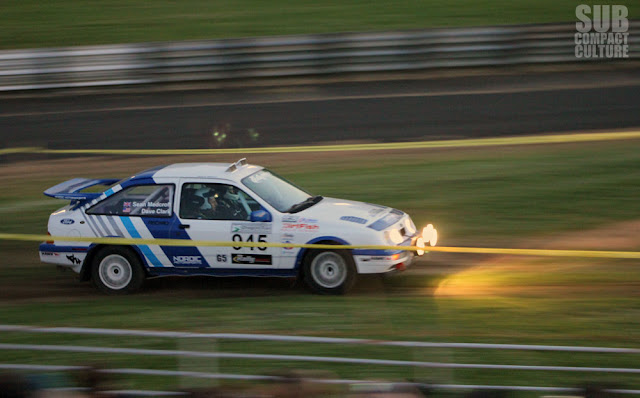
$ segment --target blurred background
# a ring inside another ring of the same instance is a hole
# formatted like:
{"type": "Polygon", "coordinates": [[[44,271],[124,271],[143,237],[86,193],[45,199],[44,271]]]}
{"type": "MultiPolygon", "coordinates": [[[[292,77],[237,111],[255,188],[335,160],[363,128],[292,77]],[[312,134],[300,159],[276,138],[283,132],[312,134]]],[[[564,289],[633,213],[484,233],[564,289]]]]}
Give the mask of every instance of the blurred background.
{"type": "MultiPolygon", "coordinates": [[[[638,0],[613,5],[560,1],[248,1],[76,1],[2,0],[0,8],[0,232],[44,234],[49,214],[66,203],[42,196],[44,189],[74,177],[122,177],[159,164],[193,161],[232,162],[247,156],[250,163],[266,166],[315,194],[382,204],[406,211],[418,225],[435,224],[443,246],[635,251],[640,249],[640,139],[640,84],[638,0]],[[435,141],[442,147],[393,150],[255,154],[248,149],[255,147],[435,141]],[[154,156],[105,154],[106,149],[235,149],[229,154],[154,156]],[[510,138],[575,133],[606,133],[600,140],[565,139],[560,143],[520,145],[510,138]],[[35,153],[27,148],[100,150],[71,155],[35,153]],[[499,146],[483,140],[503,137],[499,146]]],[[[535,257],[429,253],[403,274],[361,278],[352,294],[338,297],[318,296],[291,280],[234,278],[169,278],[150,280],[140,294],[124,297],[103,296],[73,275],[39,263],[36,243],[2,240],[0,244],[0,390],[68,396],[102,392],[132,395],[175,393],[208,396],[454,396],[640,395],[640,299],[638,260],[535,257]],[[322,342],[202,335],[112,335],[76,330],[52,333],[9,325],[325,337],[322,342]],[[404,341],[408,344],[384,344],[380,341],[404,341]]]]}

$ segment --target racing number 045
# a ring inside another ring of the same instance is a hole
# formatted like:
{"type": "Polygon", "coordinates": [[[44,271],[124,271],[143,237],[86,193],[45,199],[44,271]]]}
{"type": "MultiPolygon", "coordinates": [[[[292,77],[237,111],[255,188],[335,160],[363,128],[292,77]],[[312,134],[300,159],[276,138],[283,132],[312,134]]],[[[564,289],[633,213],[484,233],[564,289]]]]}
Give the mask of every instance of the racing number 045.
{"type": "MultiPolygon", "coordinates": [[[[250,233],[244,242],[260,242],[267,243],[266,239],[267,235],[258,235],[257,240],[254,240],[254,235],[250,233]]],[[[234,234],[232,237],[232,241],[235,242],[243,242],[243,238],[242,235],[238,234],[234,234]]],[[[258,246],[257,249],[261,251],[265,251],[268,247],[258,246]]],[[[241,246],[237,247],[233,247],[234,250],[239,250],[243,247],[241,246]]],[[[250,251],[256,249],[256,247],[250,247],[250,251]]]]}

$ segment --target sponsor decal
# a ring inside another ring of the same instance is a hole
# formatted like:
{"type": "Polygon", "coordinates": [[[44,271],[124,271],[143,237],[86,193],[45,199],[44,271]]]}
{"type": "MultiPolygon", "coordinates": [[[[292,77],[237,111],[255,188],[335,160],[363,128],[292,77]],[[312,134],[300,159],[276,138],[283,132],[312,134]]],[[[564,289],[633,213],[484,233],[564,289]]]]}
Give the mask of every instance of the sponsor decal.
{"type": "Polygon", "coordinates": [[[299,217],[298,216],[290,215],[285,215],[282,217],[282,221],[285,223],[293,223],[297,222],[299,217]]]}
{"type": "Polygon", "coordinates": [[[61,219],[60,222],[61,224],[68,225],[74,224],[75,221],[73,219],[65,218],[66,219],[61,219]]]}
{"type": "MultiPolygon", "coordinates": [[[[282,243],[293,243],[294,235],[292,234],[283,234],[282,237],[282,243]]],[[[284,249],[290,250],[294,248],[292,247],[285,247],[284,249]]]]}
{"type": "Polygon", "coordinates": [[[263,170],[260,171],[254,174],[249,177],[250,181],[257,184],[257,183],[261,183],[263,181],[268,178],[269,174],[263,170]]]}
{"type": "Polygon", "coordinates": [[[286,223],[288,224],[283,224],[283,228],[282,226],[283,231],[302,232],[314,232],[319,230],[319,226],[317,224],[297,223],[286,223]]]}
{"type": "Polygon", "coordinates": [[[202,263],[202,257],[200,256],[173,256],[172,261],[175,265],[201,265],[202,263]]]}
{"type": "Polygon", "coordinates": [[[77,265],[81,264],[82,261],[74,255],[73,254],[71,255],[67,255],[66,257],[72,264],[77,265]]]}
{"type": "Polygon", "coordinates": [[[369,221],[365,219],[360,217],[352,216],[342,216],[340,219],[340,220],[352,222],[360,224],[365,224],[369,221]]]}
{"type": "Polygon", "coordinates": [[[272,256],[270,255],[248,254],[244,254],[236,253],[232,255],[232,264],[246,264],[267,265],[272,265],[272,256]]]}
{"type": "Polygon", "coordinates": [[[238,223],[231,223],[231,233],[268,234],[270,234],[272,230],[272,226],[271,223],[251,222],[242,222],[238,223]]]}
{"type": "MultiPolygon", "coordinates": [[[[296,251],[294,247],[283,247],[282,250],[282,255],[285,256],[292,256],[296,255],[296,251]]],[[[286,244],[290,243],[294,243],[294,235],[292,234],[283,234],[281,240],[281,242],[286,244]]]]}
{"type": "MultiPolygon", "coordinates": [[[[284,221],[285,219],[283,216],[283,221],[282,230],[286,232],[311,232],[318,231],[320,228],[318,224],[318,220],[313,218],[296,217],[294,221],[284,221]]],[[[286,218],[292,220],[294,218],[286,218]]]]}
{"type": "Polygon", "coordinates": [[[387,257],[377,256],[367,257],[361,256],[360,261],[365,261],[363,262],[372,261],[390,261],[392,260],[391,257],[387,257]]]}

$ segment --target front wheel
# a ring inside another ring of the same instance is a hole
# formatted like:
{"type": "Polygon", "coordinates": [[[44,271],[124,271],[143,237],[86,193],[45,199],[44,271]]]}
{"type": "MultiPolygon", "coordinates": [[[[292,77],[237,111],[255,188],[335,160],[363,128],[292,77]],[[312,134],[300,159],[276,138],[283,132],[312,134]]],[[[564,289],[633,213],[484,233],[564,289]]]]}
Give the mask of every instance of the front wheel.
{"type": "Polygon", "coordinates": [[[104,247],[95,255],[92,265],[92,281],[97,288],[104,293],[112,295],[128,294],[136,291],[140,289],[145,279],[144,271],[137,255],[130,249],[123,247],[104,247]]]}
{"type": "Polygon", "coordinates": [[[314,291],[321,294],[343,294],[349,291],[353,287],[356,277],[356,272],[353,260],[348,254],[343,251],[330,251],[312,251],[305,260],[304,267],[304,279],[308,286],[314,291]]]}

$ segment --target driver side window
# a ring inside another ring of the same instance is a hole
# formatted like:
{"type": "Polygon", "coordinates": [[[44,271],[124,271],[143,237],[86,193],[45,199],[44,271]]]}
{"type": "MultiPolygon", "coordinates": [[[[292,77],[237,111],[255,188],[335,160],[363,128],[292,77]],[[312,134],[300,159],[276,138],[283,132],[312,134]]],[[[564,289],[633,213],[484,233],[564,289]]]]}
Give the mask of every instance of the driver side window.
{"type": "Polygon", "coordinates": [[[162,184],[164,185],[141,185],[128,187],[103,200],[87,210],[86,214],[97,215],[133,216],[148,217],[171,217],[172,213],[174,185],[162,184]]]}
{"type": "Polygon", "coordinates": [[[249,196],[235,186],[224,184],[200,183],[185,183],[182,187],[180,202],[180,209],[179,214],[181,219],[225,220],[249,220],[251,212],[261,207],[249,196]]]}

